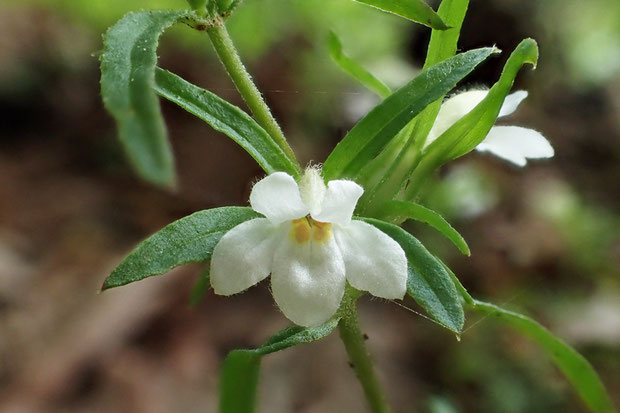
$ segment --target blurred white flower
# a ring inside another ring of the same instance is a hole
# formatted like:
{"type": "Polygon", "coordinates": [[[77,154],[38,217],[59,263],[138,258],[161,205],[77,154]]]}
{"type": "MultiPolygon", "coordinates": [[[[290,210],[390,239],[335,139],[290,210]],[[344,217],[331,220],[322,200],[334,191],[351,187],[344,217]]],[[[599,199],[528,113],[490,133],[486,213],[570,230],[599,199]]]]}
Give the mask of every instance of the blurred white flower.
{"type": "Polygon", "coordinates": [[[250,220],[235,227],[225,234],[214,249],[211,265],[211,282],[216,294],[227,295],[238,293],[256,284],[271,274],[271,287],[274,298],[284,315],[298,325],[307,326],[319,325],[335,314],[343,297],[346,281],[359,290],[367,291],[376,296],[389,299],[403,298],[406,291],[407,263],[405,253],[397,242],[370,224],[351,219],[356,205],[364,189],[353,181],[335,180],[325,185],[317,169],[309,168],[299,184],[289,174],[278,172],[267,176],[254,186],[250,196],[251,208],[267,217],[250,220]]]}
{"type": "MultiPolygon", "coordinates": [[[[509,161],[519,166],[526,166],[527,159],[548,158],[554,155],[553,148],[544,136],[535,130],[516,126],[493,126],[483,141],[477,146],[476,150],[489,152],[499,157],[509,161]]],[[[470,90],[456,95],[446,100],[441,106],[436,119],[425,144],[426,147],[435,140],[457,121],[468,113],[485,98],[488,92],[487,90],[470,90]]],[[[507,116],[513,113],[519,105],[529,94],[525,91],[517,91],[507,96],[499,113],[499,117],[507,116]]]]}

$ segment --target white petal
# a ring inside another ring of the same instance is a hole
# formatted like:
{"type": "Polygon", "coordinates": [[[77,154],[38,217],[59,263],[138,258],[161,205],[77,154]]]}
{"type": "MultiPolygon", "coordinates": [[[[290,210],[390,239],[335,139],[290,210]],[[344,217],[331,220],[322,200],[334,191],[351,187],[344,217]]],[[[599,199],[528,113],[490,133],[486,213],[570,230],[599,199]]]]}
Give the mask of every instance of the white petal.
{"type": "Polygon", "coordinates": [[[490,131],[486,138],[475,148],[480,151],[486,151],[520,166],[525,166],[527,158],[548,158],[553,156],[554,152],[553,148],[544,136],[535,130],[514,126],[494,126],[490,131]]]}
{"type": "Polygon", "coordinates": [[[333,180],[328,183],[327,190],[324,197],[320,212],[311,216],[316,220],[322,222],[328,222],[346,225],[350,222],[357,202],[364,191],[362,187],[353,181],[345,180],[333,180]]]}
{"type": "Polygon", "coordinates": [[[273,296],[277,304],[286,317],[295,323],[302,326],[316,326],[328,320],[338,309],[344,293],[345,285],[345,267],[340,252],[332,236],[329,241],[323,243],[313,242],[298,244],[288,238],[283,240],[275,252],[271,282],[273,296]]]}
{"type": "Polygon", "coordinates": [[[505,99],[499,113],[498,117],[507,116],[511,114],[517,109],[519,105],[528,95],[527,91],[520,90],[508,95],[505,99]]]}
{"type": "Polygon", "coordinates": [[[348,227],[338,227],[334,229],[334,235],[344,259],[346,270],[346,277],[350,284],[357,289],[367,291],[375,296],[390,299],[401,299],[405,296],[407,277],[408,277],[406,256],[399,244],[387,235],[373,226],[362,221],[353,221],[348,227]]]}
{"type": "Polygon", "coordinates": [[[237,225],[224,235],[214,249],[211,262],[211,283],[216,294],[223,295],[231,295],[242,291],[256,284],[268,276],[271,271],[274,253],[278,242],[282,237],[284,227],[276,227],[264,218],[258,218],[237,225]]]}
{"type": "MultiPolygon", "coordinates": [[[[424,145],[427,146],[435,140],[461,118],[474,109],[488,94],[488,90],[470,90],[456,95],[446,100],[441,106],[434,124],[424,145]]],[[[516,91],[506,97],[499,113],[498,117],[506,116],[511,114],[516,110],[519,105],[529,94],[525,91],[516,91]]]]}
{"type": "Polygon", "coordinates": [[[489,90],[472,90],[466,92],[460,93],[446,100],[441,106],[433,126],[426,140],[425,146],[427,146],[435,140],[461,118],[468,113],[487,96],[489,90]]]}
{"type": "Polygon", "coordinates": [[[275,225],[282,223],[286,221],[303,217],[309,213],[309,209],[303,202],[300,195],[299,188],[293,177],[283,172],[276,172],[266,177],[254,185],[250,197],[250,204],[254,210],[264,215],[275,225]]]}

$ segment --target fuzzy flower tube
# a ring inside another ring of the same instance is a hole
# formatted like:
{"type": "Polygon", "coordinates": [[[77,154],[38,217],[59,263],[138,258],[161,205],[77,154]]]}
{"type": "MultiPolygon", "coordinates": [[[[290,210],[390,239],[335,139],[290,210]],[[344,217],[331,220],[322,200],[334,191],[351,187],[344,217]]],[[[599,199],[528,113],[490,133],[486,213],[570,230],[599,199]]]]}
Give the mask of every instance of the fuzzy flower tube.
{"type": "Polygon", "coordinates": [[[364,189],[354,182],[346,180],[334,180],[325,185],[317,168],[308,168],[299,185],[289,174],[278,172],[267,176],[254,186],[250,196],[251,208],[265,216],[242,223],[226,233],[215,247],[211,264],[211,282],[216,294],[229,295],[241,292],[271,275],[271,285],[274,299],[285,316],[298,325],[313,326],[321,324],[334,315],[340,305],[347,281],[355,288],[385,299],[402,299],[406,293],[407,261],[404,251],[398,243],[370,224],[352,219],[354,208],[364,189]]]}

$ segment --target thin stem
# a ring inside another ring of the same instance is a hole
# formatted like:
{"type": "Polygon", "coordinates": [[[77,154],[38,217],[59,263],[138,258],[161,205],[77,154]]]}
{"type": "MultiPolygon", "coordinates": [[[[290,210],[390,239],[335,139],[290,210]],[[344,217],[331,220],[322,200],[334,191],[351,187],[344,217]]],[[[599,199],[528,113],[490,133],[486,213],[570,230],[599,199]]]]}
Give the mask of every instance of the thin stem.
{"type": "Polygon", "coordinates": [[[365,345],[365,340],[359,325],[355,303],[356,297],[353,297],[349,294],[345,294],[340,311],[341,319],[338,325],[341,339],[342,340],[353,367],[362,386],[364,393],[373,413],[391,413],[391,410],[387,403],[386,398],[380,385],[372,364],[370,357],[365,345]]]}
{"type": "Polygon", "coordinates": [[[235,47],[228,33],[224,24],[220,19],[216,19],[213,25],[208,28],[207,32],[221,61],[233,82],[257,121],[300,169],[294,153],[290,147],[281,129],[248,72],[243,64],[235,47]]]}

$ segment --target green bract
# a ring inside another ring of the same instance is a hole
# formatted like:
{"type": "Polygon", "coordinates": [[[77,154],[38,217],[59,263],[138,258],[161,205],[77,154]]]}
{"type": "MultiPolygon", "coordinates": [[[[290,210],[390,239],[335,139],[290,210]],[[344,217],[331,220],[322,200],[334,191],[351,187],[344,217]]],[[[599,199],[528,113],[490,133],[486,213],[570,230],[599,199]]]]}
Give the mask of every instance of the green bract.
{"type": "Polygon", "coordinates": [[[468,74],[480,63],[498,50],[494,48],[480,48],[456,56],[425,70],[406,85],[401,88],[378,105],[356,124],[335,148],[324,163],[323,170],[325,179],[329,180],[341,177],[352,177],[369,161],[379,154],[387,144],[403,127],[429,104],[442,96],[454,87],[456,83],[468,74]]]}
{"type": "Polygon", "coordinates": [[[378,211],[378,215],[385,220],[400,223],[408,219],[412,219],[426,223],[439,231],[451,241],[463,254],[468,256],[471,254],[468,245],[464,239],[441,215],[434,211],[421,205],[413,203],[401,201],[388,201],[382,205],[378,211]]]}
{"type": "Polygon", "coordinates": [[[152,276],[162,274],[180,265],[196,262],[203,262],[209,260],[214,247],[222,236],[233,227],[243,222],[261,216],[250,208],[244,207],[225,207],[200,211],[176,221],[170,224],[141,243],[126,257],[104,282],[102,290],[120,286],[152,276]]]}

